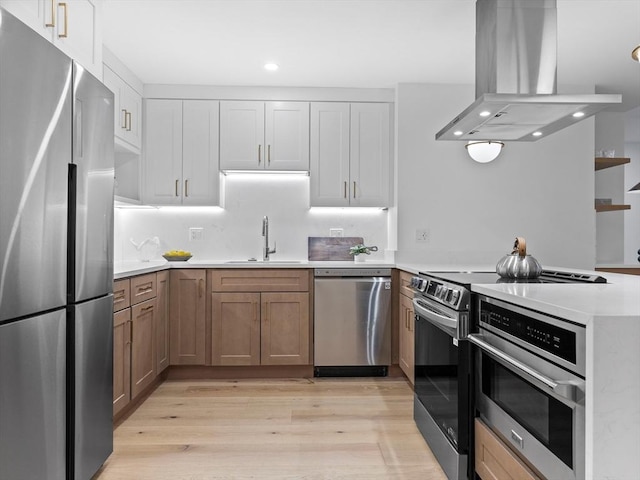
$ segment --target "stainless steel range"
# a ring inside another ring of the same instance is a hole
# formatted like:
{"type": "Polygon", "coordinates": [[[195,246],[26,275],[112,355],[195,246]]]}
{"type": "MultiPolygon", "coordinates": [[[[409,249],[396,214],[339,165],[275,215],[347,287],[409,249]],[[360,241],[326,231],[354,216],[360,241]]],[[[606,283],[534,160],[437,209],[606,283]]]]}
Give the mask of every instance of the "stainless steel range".
{"type": "MultiPolygon", "coordinates": [[[[514,409],[520,405],[520,400],[513,400],[519,393],[515,390],[506,397],[496,398],[512,381],[500,384],[506,374],[516,368],[486,346],[504,346],[494,337],[505,336],[505,332],[494,326],[485,327],[488,300],[480,301],[471,291],[471,284],[512,283],[516,281],[502,279],[494,272],[421,272],[410,282],[414,292],[413,304],[416,316],[415,339],[415,385],[414,418],[419,429],[449,479],[461,479],[474,478],[472,439],[472,423],[478,406],[481,417],[495,430],[506,429],[503,425],[497,426],[499,405],[514,401],[514,409]],[[472,401],[476,390],[478,397],[477,402],[472,401]],[[477,331],[480,326],[480,333],[470,335],[470,331],[477,331]],[[490,336],[492,328],[497,335],[490,336]]],[[[546,416],[541,422],[571,418],[573,430],[569,438],[550,446],[566,456],[568,442],[573,456],[568,469],[559,466],[550,472],[563,472],[562,478],[580,478],[579,466],[576,477],[575,465],[580,464],[580,457],[574,455],[584,440],[580,419],[583,415],[583,406],[570,400],[565,400],[571,410],[569,415],[565,410],[558,418],[556,409],[550,413],[540,409],[540,415],[546,416]]],[[[523,283],[602,283],[607,281],[601,276],[558,271],[544,270],[540,278],[517,281],[523,283]]],[[[549,403],[553,395],[560,396],[566,389],[568,398],[575,394],[575,387],[565,385],[567,379],[558,375],[559,384],[551,383],[545,387],[554,389],[552,396],[543,391],[543,399],[549,403]]],[[[526,436],[528,446],[532,444],[524,428],[517,428],[514,440],[526,436]]],[[[547,461],[549,454],[542,445],[533,455],[547,461]]],[[[531,436],[545,439],[546,430],[542,427],[531,436]]],[[[554,333],[541,328],[546,338],[554,333]]],[[[570,382],[579,383],[579,372],[577,377],[570,382]]],[[[535,420],[524,418],[531,424],[535,420]]],[[[540,354],[545,349],[533,351],[540,354]]],[[[534,329],[534,337],[540,329],[534,329]]]]}

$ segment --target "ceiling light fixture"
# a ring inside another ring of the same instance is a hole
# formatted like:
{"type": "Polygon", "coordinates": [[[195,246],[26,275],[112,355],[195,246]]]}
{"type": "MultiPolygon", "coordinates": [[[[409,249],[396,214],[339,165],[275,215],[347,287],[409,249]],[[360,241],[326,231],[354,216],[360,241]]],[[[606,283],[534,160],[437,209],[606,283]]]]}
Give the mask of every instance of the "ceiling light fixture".
{"type": "Polygon", "coordinates": [[[499,141],[477,141],[475,142],[470,142],[464,146],[466,147],[468,153],[473,160],[479,163],[488,163],[496,159],[504,146],[504,143],[499,141]]]}
{"type": "Polygon", "coordinates": [[[455,131],[454,134],[455,136],[459,136],[463,134],[463,132],[458,130],[459,131],[455,131]]]}
{"type": "Polygon", "coordinates": [[[266,63],[264,66],[265,70],[270,71],[276,71],[279,69],[279,65],[275,63],[266,63]]]}
{"type": "Polygon", "coordinates": [[[638,45],[632,50],[631,55],[631,56],[635,61],[640,62],[640,45],[638,45]]]}

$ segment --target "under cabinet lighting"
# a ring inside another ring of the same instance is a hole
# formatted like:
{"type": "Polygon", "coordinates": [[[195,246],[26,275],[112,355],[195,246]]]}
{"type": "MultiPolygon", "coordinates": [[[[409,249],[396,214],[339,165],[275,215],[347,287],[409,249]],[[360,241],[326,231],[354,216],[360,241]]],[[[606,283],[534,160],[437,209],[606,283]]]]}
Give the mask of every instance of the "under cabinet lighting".
{"type": "Polygon", "coordinates": [[[585,116],[585,113],[581,111],[579,111],[574,113],[571,115],[575,118],[581,118],[585,116]]]}
{"type": "Polygon", "coordinates": [[[533,131],[532,135],[537,137],[542,135],[542,132],[538,131],[534,132],[533,131]]]}

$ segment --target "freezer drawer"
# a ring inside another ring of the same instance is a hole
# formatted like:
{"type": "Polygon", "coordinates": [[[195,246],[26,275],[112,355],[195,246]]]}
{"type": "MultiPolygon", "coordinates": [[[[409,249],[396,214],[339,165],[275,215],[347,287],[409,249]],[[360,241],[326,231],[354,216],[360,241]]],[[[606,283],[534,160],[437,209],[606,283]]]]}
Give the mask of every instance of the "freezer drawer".
{"type": "Polygon", "coordinates": [[[65,425],[66,421],[65,392],[65,377],[66,309],[53,312],[0,326],[0,479],[25,480],[40,479],[65,480],[65,425]]]}
{"type": "Polygon", "coordinates": [[[391,319],[391,277],[364,277],[326,278],[315,278],[314,325],[314,366],[366,366],[389,365],[391,345],[390,339],[391,319]]]}
{"type": "Polygon", "coordinates": [[[73,359],[73,376],[70,375],[70,383],[74,392],[70,407],[73,414],[69,428],[70,439],[73,439],[72,462],[74,479],[82,480],[91,478],[112,452],[113,448],[113,315],[113,296],[109,295],[98,299],[69,307],[69,320],[74,342],[70,355],[73,359]]]}

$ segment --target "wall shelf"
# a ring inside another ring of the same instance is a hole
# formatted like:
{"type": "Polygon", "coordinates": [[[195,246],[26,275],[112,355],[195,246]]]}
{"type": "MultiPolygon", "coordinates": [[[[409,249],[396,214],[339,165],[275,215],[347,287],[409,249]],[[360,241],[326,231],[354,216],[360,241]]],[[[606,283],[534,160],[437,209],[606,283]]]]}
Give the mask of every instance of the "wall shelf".
{"type": "Polygon", "coordinates": [[[622,204],[616,204],[612,205],[596,205],[595,208],[596,212],[618,211],[619,210],[628,210],[632,207],[630,205],[622,204]]]}
{"type": "Polygon", "coordinates": [[[608,168],[625,164],[630,163],[630,158],[624,157],[595,157],[595,169],[596,171],[608,168]]]}

